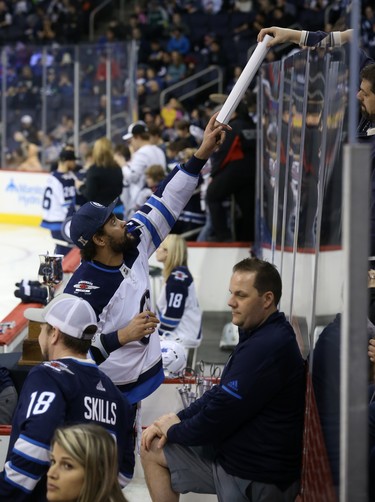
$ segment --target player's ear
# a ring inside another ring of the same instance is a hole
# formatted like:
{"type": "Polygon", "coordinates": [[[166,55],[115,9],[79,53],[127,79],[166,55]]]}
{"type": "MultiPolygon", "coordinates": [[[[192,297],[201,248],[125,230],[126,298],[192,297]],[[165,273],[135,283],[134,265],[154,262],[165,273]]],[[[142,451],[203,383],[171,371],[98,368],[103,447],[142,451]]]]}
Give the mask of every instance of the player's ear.
{"type": "Polygon", "coordinates": [[[92,239],[95,245],[103,247],[105,244],[104,236],[103,235],[95,234],[94,235],[92,239]]]}
{"type": "Polygon", "coordinates": [[[52,344],[54,344],[59,340],[61,331],[58,328],[54,327],[53,327],[50,334],[50,340],[52,344]]]}

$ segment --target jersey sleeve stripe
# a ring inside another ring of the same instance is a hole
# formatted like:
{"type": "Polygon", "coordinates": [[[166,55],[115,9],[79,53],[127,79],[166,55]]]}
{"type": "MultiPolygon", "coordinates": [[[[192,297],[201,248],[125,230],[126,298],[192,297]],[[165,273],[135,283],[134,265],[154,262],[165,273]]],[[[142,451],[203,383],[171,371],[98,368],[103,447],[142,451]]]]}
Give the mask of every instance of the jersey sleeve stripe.
{"type": "Polygon", "coordinates": [[[33,491],[36,485],[40,479],[40,476],[34,476],[24,471],[17,469],[8,461],[5,466],[5,477],[6,481],[24,492],[29,493],[33,491]]]}
{"type": "Polygon", "coordinates": [[[164,217],[168,223],[170,227],[171,227],[175,224],[176,220],[172,213],[168,210],[168,209],[160,200],[155,197],[151,197],[146,204],[146,205],[150,205],[159,210],[160,212],[164,217]]]}
{"type": "Polygon", "coordinates": [[[151,221],[138,212],[137,214],[137,218],[147,229],[150,233],[152,238],[153,243],[156,248],[160,246],[162,240],[159,235],[157,230],[154,226],[151,221]]]}
{"type": "Polygon", "coordinates": [[[50,448],[42,443],[38,443],[27,438],[21,435],[17,440],[13,448],[13,451],[18,454],[18,455],[33,461],[34,462],[42,464],[49,464],[50,459],[49,454],[50,448]]]}

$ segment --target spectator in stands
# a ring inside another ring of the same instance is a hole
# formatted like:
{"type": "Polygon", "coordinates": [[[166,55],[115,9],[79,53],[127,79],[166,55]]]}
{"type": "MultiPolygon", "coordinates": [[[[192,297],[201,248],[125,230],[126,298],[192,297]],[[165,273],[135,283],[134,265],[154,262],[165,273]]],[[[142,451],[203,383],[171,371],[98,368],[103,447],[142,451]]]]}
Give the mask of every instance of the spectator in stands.
{"type": "Polygon", "coordinates": [[[83,500],[99,502],[126,502],[118,480],[118,450],[115,439],[102,427],[92,424],[81,424],[57,428],[52,441],[51,464],[47,473],[47,501],[66,500],[77,502],[83,500]]]}
{"type": "Polygon", "coordinates": [[[33,117],[29,115],[23,115],[20,120],[20,127],[18,131],[23,135],[24,141],[38,145],[39,143],[39,134],[37,129],[34,123],[33,117]]]}
{"type": "Polygon", "coordinates": [[[131,157],[131,153],[129,147],[124,143],[119,143],[114,146],[114,158],[118,165],[122,167],[126,165],[129,161],[131,157]]]}
{"type": "MultiPolygon", "coordinates": [[[[115,161],[112,143],[108,138],[102,137],[95,141],[92,153],[92,164],[87,170],[85,180],[81,181],[76,180],[75,185],[77,190],[84,196],[87,201],[93,201],[103,205],[108,204],[121,195],[123,182],[123,175],[122,170],[118,163],[115,161]]],[[[120,201],[114,212],[122,216],[123,212],[123,207],[120,201]]]]}
{"type": "Polygon", "coordinates": [[[144,205],[149,197],[154,193],[161,182],[165,179],[166,175],[165,168],[159,164],[155,164],[148,167],[145,171],[145,185],[143,189],[139,193],[137,199],[136,197],[135,209],[138,210],[144,205]]]}
{"type": "Polygon", "coordinates": [[[160,97],[161,89],[160,84],[157,79],[153,79],[146,82],[145,87],[144,85],[146,94],[143,103],[142,109],[143,113],[147,110],[153,113],[157,113],[160,109],[160,97]]]}
{"type": "Polygon", "coordinates": [[[179,28],[182,34],[188,37],[189,37],[190,29],[187,23],[185,22],[184,21],[182,16],[180,12],[176,11],[174,11],[171,16],[171,25],[179,28]]]}
{"type": "Polygon", "coordinates": [[[168,172],[172,171],[175,166],[180,162],[178,157],[179,153],[183,151],[185,148],[189,148],[189,142],[183,139],[175,139],[177,140],[169,141],[166,145],[165,151],[167,160],[167,170],[168,172]]]}
{"type": "Polygon", "coordinates": [[[221,10],[223,2],[222,0],[201,0],[201,4],[203,12],[207,14],[217,14],[221,10]]]}
{"type": "Polygon", "coordinates": [[[29,373],[23,386],[13,420],[7,459],[4,470],[0,476],[0,500],[17,501],[45,500],[46,486],[46,477],[49,461],[49,447],[56,428],[65,424],[92,422],[103,426],[116,437],[119,450],[120,479],[123,486],[132,478],[134,464],[132,424],[130,406],[109,378],[99,370],[92,359],[87,359],[87,352],[97,328],[96,314],[87,301],[71,295],[59,294],[44,308],[35,308],[27,309],[24,314],[27,319],[41,323],[39,343],[45,362],[34,367],[29,373]]]}
{"type": "Polygon", "coordinates": [[[363,47],[368,53],[370,57],[372,57],[375,61],[375,14],[374,7],[370,5],[367,5],[364,10],[364,15],[362,19],[362,26],[361,31],[362,35],[363,47]]]}
{"type": "Polygon", "coordinates": [[[177,26],[172,26],[169,39],[166,46],[166,51],[171,52],[176,51],[183,55],[187,55],[190,50],[190,42],[187,36],[183,32],[181,28],[177,26]]]}
{"type": "Polygon", "coordinates": [[[164,51],[160,40],[152,39],[150,42],[150,50],[147,59],[147,64],[154,68],[160,78],[159,72],[163,66],[163,59],[164,51]]]}
{"type": "Polygon", "coordinates": [[[170,54],[170,62],[166,68],[165,80],[167,85],[171,85],[185,78],[187,69],[183,57],[180,53],[176,51],[172,51],[170,54]]]}
{"type": "MultiPolygon", "coordinates": [[[[155,124],[153,119],[148,126],[149,133],[150,135],[150,139],[151,143],[156,145],[163,150],[164,154],[166,150],[166,145],[163,138],[163,134],[162,127],[155,124]]],[[[145,120],[146,124],[148,123],[145,120]]]]}
{"type": "Polygon", "coordinates": [[[145,170],[151,165],[156,163],[162,165],[166,170],[166,160],[165,155],[161,148],[151,143],[148,129],[144,122],[140,121],[130,125],[127,134],[123,136],[124,140],[129,142],[132,155],[128,164],[124,168],[124,176],[125,196],[124,198],[126,219],[135,212],[136,201],[140,191],[145,187],[145,170]]]}
{"type": "MultiPolygon", "coordinates": [[[[98,63],[96,71],[95,80],[98,82],[104,82],[107,77],[107,58],[105,54],[100,54],[98,63]]],[[[110,66],[111,70],[111,77],[114,81],[120,77],[120,69],[119,65],[115,59],[111,58],[110,66]]]]}
{"type": "Polygon", "coordinates": [[[7,368],[0,366],[0,425],[10,425],[12,421],[13,413],[17,404],[18,396],[14,384],[9,371],[7,368]]]}
{"type": "MultiPolygon", "coordinates": [[[[20,171],[24,171],[39,172],[43,171],[43,167],[40,161],[39,154],[40,150],[39,146],[33,143],[26,141],[22,141],[21,146],[23,153],[24,158],[23,162],[16,168],[20,171]]],[[[15,133],[16,138],[19,133],[15,133]]],[[[19,138],[22,140],[22,137],[19,138]]]]}
{"type": "Polygon", "coordinates": [[[196,139],[190,132],[190,125],[188,121],[184,119],[181,119],[174,122],[174,128],[176,132],[176,139],[179,139],[186,140],[187,146],[187,147],[194,148],[198,146],[197,140],[196,139]]]}
{"type": "Polygon", "coordinates": [[[0,41],[1,45],[8,42],[12,39],[11,35],[11,31],[13,22],[13,19],[11,13],[7,4],[5,1],[0,1],[0,41]]]}
{"type": "Polygon", "coordinates": [[[180,343],[186,348],[198,347],[202,340],[201,323],[202,325],[202,313],[200,309],[193,278],[188,268],[188,254],[187,245],[185,239],[179,235],[173,234],[169,234],[156,250],[156,257],[157,261],[163,264],[163,276],[164,282],[157,303],[157,313],[160,320],[159,331],[160,339],[176,341],[180,343]]]}
{"type": "Polygon", "coordinates": [[[214,232],[217,241],[221,242],[233,240],[233,236],[240,241],[252,241],[254,237],[255,217],[255,182],[256,160],[256,127],[249,115],[246,102],[242,101],[232,115],[229,121],[232,130],[227,136],[226,141],[221,150],[211,157],[211,181],[208,186],[206,198],[211,217],[214,232]],[[234,199],[240,210],[240,216],[228,225],[227,211],[222,203],[233,195],[234,199]],[[233,225],[235,229],[235,236],[230,232],[233,225]]]}
{"type": "Polygon", "coordinates": [[[146,35],[148,39],[155,38],[164,38],[164,32],[167,26],[168,22],[168,14],[162,4],[156,0],[150,0],[147,4],[147,11],[146,13],[148,21],[147,26],[147,31],[146,35]]]}
{"type": "Polygon", "coordinates": [[[162,108],[160,114],[162,119],[164,123],[165,129],[167,129],[166,134],[170,135],[174,131],[168,131],[168,129],[173,129],[176,120],[184,118],[184,110],[182,105],[176,97],[171,97],[168,101],[162,108]]]}
{"type": "Polygon", "coordinates": [[[56,29],[53,23],[49,17],[45,15],[40,21],[35,28],[35,38],[37,43],[44,45],[50,44],[56,40],[56,29]]]}
{"type": "Polygon", "coordinates": [[[283,314],[277,310],[282,288],[281,279],[275,267],[269,263],[255,258],[249,258],[235,264],[230,283],[230,297],[228,304],[232,310],[233,323],[239,327],[240,340],[223,372],[220,382],[187,408],[176,415],[172,413],[162,416],[143,432],[141,458],[149,491],[154,502],[177,501],[180,493],[195,492],[218,494],[220,500],[251,500],[255,502],[262,500],[293,502],[298,494],[301,467],[305,382],[305,366],[292,328],[283,314]]]}

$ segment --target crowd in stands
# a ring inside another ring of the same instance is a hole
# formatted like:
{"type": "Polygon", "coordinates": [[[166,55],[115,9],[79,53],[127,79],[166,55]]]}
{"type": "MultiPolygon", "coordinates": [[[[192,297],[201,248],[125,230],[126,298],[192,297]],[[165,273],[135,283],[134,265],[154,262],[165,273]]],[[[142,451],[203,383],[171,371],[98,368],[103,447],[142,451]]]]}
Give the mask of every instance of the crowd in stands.
{"type": "MultiPolygon", "coordinates": [[[[84,164],[87,152],[96,140],[106,134],[107,104],[106,80],[108,67],[111,72],[111,108],[113,115],[122,115],[112,125],[112,139],[116,147],[122,142],[122,132],[127,126],[124,111],[133,82],[123,65],[124,53],[120,48],[126,41],[135,43],[138,50],[136,85],[139,117],[157,137],[152,140],[165,151],[169,168],[174,166],[182,149],[197,146],[201,132],[216,105],[208,100],[211,90],[180,102],[178,91],[170,95],[161,108],[160,95],[163,90],[211,65],[220,66],[224,76],[224,92],[229,94],[248,59],[249,49],[256,44],[257,35],[262,27],[296,25],[308,30],[341,28],[336,22],[346,16],[346,2],[321,0],[313,3],[294,0],[173,0],[152,0],[148,2],[134,2],[128,9],[123,22],[120,15],[109,21],[104,34],[92,45],[86,44],[89,14],[98,2],[73,0],[60,1],[56,0],[34,2],[16,1],[0,1],[0,41],[6,48],[8,61],[7,76],[7,151],[5,167],[26,170],[48,170],[55,163],[64,144],[72,144],[75,132],[74,115],[74,46],[65,44],[79,43],[80,75],[79,129],[80,155],[84,164]],[[182,123],[190,138],[182,136],[178,125],[182,123]],[[47,127],[42,127],[43,105],[45,105],[47,127]],[[108,47],[112,47],[110,66],[108,66],[108,47]]],[[[375,51],[375,13],[370,1],[362,5],[362,44],[371,57],[375,51]]],[[[283,53],[277,48],[268,52],[269,61],[280,57],[283,53]]],[[[193,91],[200,82],[184,84],[182,92],[193,91]]],[[[250,111],[255,98],[251,91],[246,96],[250,111]]]]}

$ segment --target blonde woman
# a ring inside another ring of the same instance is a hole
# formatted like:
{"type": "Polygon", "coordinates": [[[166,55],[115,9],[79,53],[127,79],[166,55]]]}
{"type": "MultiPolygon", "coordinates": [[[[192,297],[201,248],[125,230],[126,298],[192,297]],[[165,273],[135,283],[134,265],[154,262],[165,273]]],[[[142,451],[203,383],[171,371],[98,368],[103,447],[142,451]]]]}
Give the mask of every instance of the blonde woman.
{"type": "MultiPolygon", "coordinates": [[[[107,137],[103,137],[95,141],[92,152],[92,165],[88,168],[85,180],[84,182],[80,181],[76,181],[76,187],[85,198],[89,201],[93,201],[107,206],[114,200],[121,195],[123,186],[123,174],[121,168],[114,158],[114,150],[111,142],[107,137]]],[[[115,207],[115,213],[122,215],[122,208],[115,207]]]]}
{"type": "Polygon", "coordinates": [[[156,259],[164,265],[163,273],[164,283],[157,302],[158,316],[160,320],[159,333],[163,339],[168,339],[177,340],[187,348],[199,347],[201,340],[201,330],[202,314],[199,305],[192,276],[187,265],[187,247],[186,242],[180,235],[174,234],[169,234],[156,251],[156,259]]]}
{"type": "Polygon", "coordinates": [[[118,481],[118,457],[115,439],[102,427],[94,424],[79,424],[73,426],[58,428],[52,441],[51,464],[47,474],[47,501],[52,502],[126,502],[118,481]]]}

